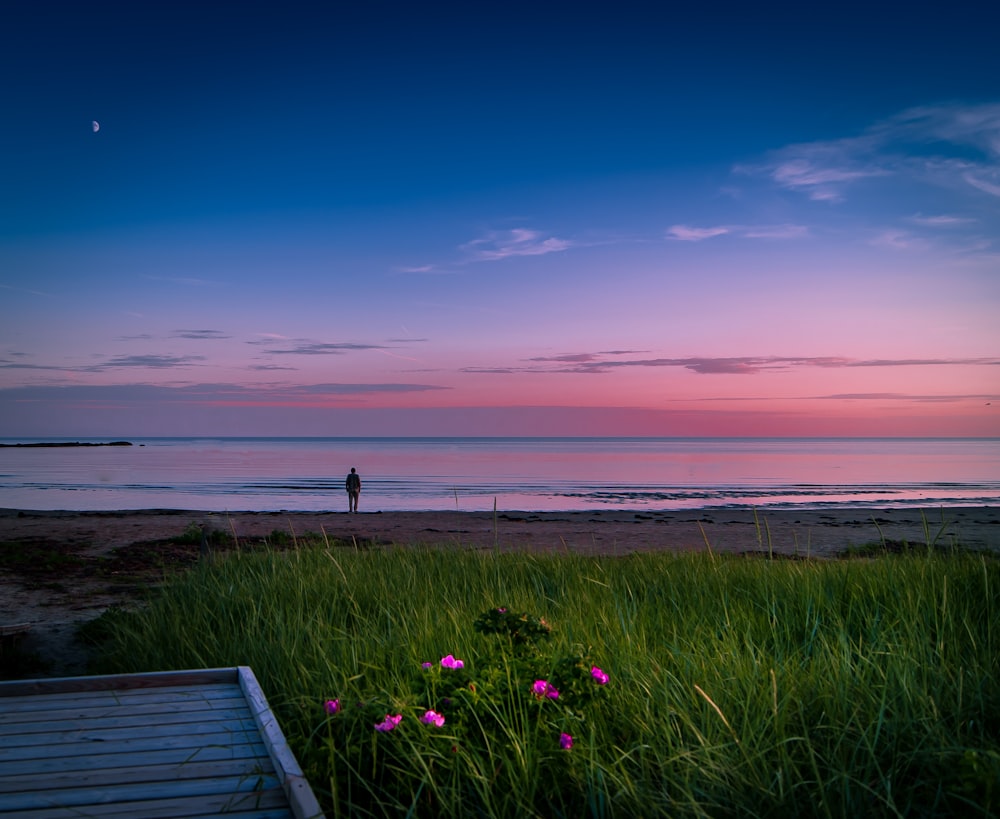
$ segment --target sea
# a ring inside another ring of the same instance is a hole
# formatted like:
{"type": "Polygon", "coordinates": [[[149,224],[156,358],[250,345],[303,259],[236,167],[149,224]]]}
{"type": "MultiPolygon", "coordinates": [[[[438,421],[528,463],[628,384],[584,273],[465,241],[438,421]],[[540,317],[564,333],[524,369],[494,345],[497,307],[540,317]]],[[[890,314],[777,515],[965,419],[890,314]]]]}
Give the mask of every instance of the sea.
{"type": "MultiPolygon", "coordinates": [[[[345,475],[354,466],[363,479],[360,512],[439,510],[483,511],[674,510],[703,508],[942,507],[996,505],[1000,500],[1000,438],[961,439],[865,438],[303,438],[305,437],[130,438],[131,446],[0,447],[0,507],[9,509],[96,511],[148,509],[223,511],[347,511],[345,475]]],[[[114,439],[44,439],[48,443],[107,443],[114,439]]],[[[40,443],[29,439],[0,438],[0,444],[40,443]]]]}

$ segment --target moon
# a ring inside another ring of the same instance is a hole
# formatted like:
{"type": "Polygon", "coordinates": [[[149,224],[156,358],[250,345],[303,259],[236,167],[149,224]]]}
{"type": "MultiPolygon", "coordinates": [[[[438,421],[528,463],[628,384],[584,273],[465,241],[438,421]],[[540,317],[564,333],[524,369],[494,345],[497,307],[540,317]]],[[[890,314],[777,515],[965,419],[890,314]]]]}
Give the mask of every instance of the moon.
{"type": "Polygon", "coordinates": [[[94,120],[93,122],[92,120],[92,130],[95,134],[96,133],[100,130],[100,125],[98,121],[94,120]]]}

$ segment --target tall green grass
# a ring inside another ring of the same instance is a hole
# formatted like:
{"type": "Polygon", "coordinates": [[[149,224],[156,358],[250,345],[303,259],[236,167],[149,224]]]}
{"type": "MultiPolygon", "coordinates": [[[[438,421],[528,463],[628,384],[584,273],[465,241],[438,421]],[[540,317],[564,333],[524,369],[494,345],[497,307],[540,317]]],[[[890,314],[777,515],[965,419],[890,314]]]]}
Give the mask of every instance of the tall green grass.
{"type": "Polygon", "coordinates": [[[116,620],[101,670],[132,671],[249,664],[260,679],[294,750],[330,816],[820,816],[996,816],[1000,806],[1000,565],[992,556],[931,553],[846,561],[778,561],[703,554],[642,554],[613,558],[441,549],[356,550],[315,544],[290,552],[237,553],[175,579],[140,613],[116,620]],[[560,750],[543,728],[531,698],[478,698],[472,715],[493,727],[465,743],[451,722],[435,733],[408,718],[392,734],[377,734],[366,719],[352,718],[357,703],[413,715],[421,707],[420,664],[451,653],[464,659],[470,681],[510,677],[510,658],[471,626],[480,612],[500,605],[543,616],[554,628],[547,652],[553,656],[586,650],[611,677],[600,701],[577,720],[572,751],[560,750]],[[329,717],[322,702],[337,696],[342,712],[329,717]]]}

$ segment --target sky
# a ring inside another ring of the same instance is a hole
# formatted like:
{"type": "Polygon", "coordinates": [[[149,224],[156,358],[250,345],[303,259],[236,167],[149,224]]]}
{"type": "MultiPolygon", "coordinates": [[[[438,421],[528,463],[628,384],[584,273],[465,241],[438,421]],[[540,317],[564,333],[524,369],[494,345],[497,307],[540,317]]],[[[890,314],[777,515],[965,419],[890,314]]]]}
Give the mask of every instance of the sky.
{"type": "Polygon", "coordinates": [[[926,12],[919,4],[674,4],[365,3],[15,2],[0,28],[0,96],[7,123],[0,133],[0,438],[259,435],[999,436],[1000,430],[1000,66],[994,3],[959,0],[926,12]]]}

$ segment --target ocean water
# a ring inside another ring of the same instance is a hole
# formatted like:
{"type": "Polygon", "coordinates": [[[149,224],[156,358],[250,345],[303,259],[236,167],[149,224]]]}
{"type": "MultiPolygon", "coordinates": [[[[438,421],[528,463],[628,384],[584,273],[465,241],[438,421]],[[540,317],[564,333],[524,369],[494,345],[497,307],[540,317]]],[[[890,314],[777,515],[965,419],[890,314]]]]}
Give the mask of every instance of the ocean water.
{"type": "MultiPolygon", "coordinates": [[[[711,507],[811,507],[872,505],[885,508],[994,505],[1000,502],[1000,439],[446,438],[134,438],[132,447],[0,448],[0,507],[36,510],[180,509],[218,511],[346,511],[345,475],[353,465],[363,477],[360,511],[423,510],[488,511],[494,509],[532,511],[587,510],[669,510],[711,507]]],[[[17,439],[0,439],[0,443],[26,443],[17,439]]]]}

